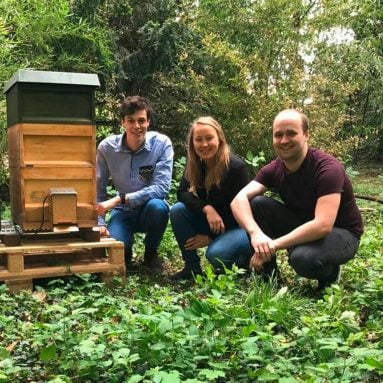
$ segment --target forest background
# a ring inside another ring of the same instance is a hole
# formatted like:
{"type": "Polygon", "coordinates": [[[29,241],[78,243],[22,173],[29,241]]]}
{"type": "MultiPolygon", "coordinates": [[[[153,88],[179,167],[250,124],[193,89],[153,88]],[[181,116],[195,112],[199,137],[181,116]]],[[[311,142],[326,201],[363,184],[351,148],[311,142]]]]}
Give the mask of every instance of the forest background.
{"type": "MultiPolygon", "coordinates": [[[[304,110],[311,120],[311,144],[334,154],[344,163],[357,193],[383,197],[383,83],[383,4],[378,0],[149,0],[0,0],[0,84],[4,84],[19,69],[97,73],[102,85],[96,94],[97,140],[120,130],[117,109],[123,95],[139,94],[149,98],[155,110],[154,128],[171,136],[176,151],[175,176],[169,200],[174,203],[176,182],[184,163],[186,133],[191,121],[201,115],[212,115],[222,123],[233,151],[245,158],[253,169],[273,157],[271,142],[271,124],[276,113],[287,106],[304,110]]],[[[383,375],[383,211],[380,203],[357,199],[365,222],[365,232],[356,258],[344,266],[341,283],[328,289],[319,297],[313,293],[314,282],[302,279],[292,272],[285,256],[278,257],[285,282],[283,287],[263,283],[255,276],[242,277],[240,270],[228,270],[226,275],[215,276],[205,263],[206,277],[198,279],[194,285],[171,285],[164,275],[159,277],[128,271],[127,283],[117,279],[110,288],[98,282],[95,275],[86,274],[43,282],[34,291],[11,295],[4,284],[0,284],[0,382],[88,383],[93,382],[129,383],[274,382],[280,383],[381,382],[383,375]]],[[[7,202],[9,198],[6,113],[5,97],[0,91],[0,199],[7,202]]],[[[180,266],[179,250],[170,229],[165,234],[160,250],[168,272],[180,266]]],[[[142,256],[143,246],[136,240],[135,257],[142,256]]]]}
{"type": "MultiPolygon", "coordinates": [[[[150,1],[90,0],[0,0],[0,83],[4,84],[17,70],[25,68],[40,70],[97,73],[103,86],[97,93],[97,139],[120,130],[117,112],[118,103],[123,95],[139,94],[149,98],[156,112],[153,128],[168,134],[174,143],[177,158],[185,154],[185,140],[190,121],[201,115],[212,115],[222,123],[233,151],[245,158],[250,151],[256,159],[260,152],[268,160],[273,156],[270,139],[270,128],[274,115],[283,108],[292,107],[302,109],[311,119],[311,143],[336,155],[346,165],[383,163],[383,38],[383,4],[379,1],[255,0],[154,0],[150,1]]],[[[0,182],[2,196],[6,196],[8,180],[5,97],[0,93],[0,182]]]]}

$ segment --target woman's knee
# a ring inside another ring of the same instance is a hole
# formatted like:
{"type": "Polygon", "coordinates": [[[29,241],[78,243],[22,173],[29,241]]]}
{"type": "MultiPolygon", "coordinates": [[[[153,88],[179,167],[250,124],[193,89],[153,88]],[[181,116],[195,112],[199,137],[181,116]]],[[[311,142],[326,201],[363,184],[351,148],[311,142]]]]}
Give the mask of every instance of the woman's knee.
{"type": "Polygon", "coordinates": [[[190,212],[186,206],[181,202],[177,202],[177,203],[173,205],[170,209],[170,218],[171,222],[176,222],[180,220],[184,221],[190,214],[190,212]]]}

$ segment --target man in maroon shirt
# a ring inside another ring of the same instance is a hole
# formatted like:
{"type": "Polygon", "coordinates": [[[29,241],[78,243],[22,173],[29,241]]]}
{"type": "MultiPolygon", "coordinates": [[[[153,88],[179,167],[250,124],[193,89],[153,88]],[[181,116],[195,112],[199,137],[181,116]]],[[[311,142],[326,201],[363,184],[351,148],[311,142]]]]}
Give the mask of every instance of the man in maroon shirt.
{"type": "Polygon", "coordinates": [[[353,258],[358,249],[360,236],[364,233],[361,215],[356,204],[351,183],[342,165],[333,156],[308,146],[308,118],[302,113],[292,108],[279,113],[273,121],[273,146],[278,157],[262,168],[253,180],[239,192],[232,202],[231,207],[236,220],[248,233],[254,253],[250,261],[250,266],[268,276],[276,272],[276,251],[283,249],[288,249],[290,264],[298,274],[306,278],[318,280],[318,287],[322,289],[337,281],[340,271],[340,265],[353,258]],[[278,193],[282,202],[263,196],[267,189],[278,193]]]}

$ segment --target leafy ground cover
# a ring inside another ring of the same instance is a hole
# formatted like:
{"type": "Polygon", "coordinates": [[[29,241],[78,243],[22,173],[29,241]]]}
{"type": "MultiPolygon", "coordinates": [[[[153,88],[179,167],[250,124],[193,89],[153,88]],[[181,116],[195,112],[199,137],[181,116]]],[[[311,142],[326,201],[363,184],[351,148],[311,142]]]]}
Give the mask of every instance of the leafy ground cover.
{"type": "MultiPolygon", "coordinates": [[[[343,268],[342,280],[319,296],[313,293],[314,283],[295,276],[282,255],[279,260],[285,283],[281,286],[260,281],[256,275],[245,275],[239,270],[229,271],[217,278],[206,264],[206,279],[199,278],[195,283],[170,284],[166,277],[152,277],[139,269],[128,271],[126,284],[116,279],[111,287],[105,286],[92,274],[38,283],[33,293],[27,292],[11,295],[4,285],[0,285],[0,382],[69,382],[74,383],[97,382],[156,382],[160,383],[237,382],[275,382],[284,383],[307,382],[380,382],[383,378],[383,212],[382,205],[374,202],[359,200],[367,227],[357,257],[343,268]]],[[[354,183],[357,192],[379,196],[383,189],[383,180],[380,172],[372,174],[354,174],[354,183]]],[[[166,234],[161,250],[169,273],[180,266],[177,248],[170,230],[166,234]]],[[[137,240],[136,254],[141,254],[142,250],[137,240]]]]}

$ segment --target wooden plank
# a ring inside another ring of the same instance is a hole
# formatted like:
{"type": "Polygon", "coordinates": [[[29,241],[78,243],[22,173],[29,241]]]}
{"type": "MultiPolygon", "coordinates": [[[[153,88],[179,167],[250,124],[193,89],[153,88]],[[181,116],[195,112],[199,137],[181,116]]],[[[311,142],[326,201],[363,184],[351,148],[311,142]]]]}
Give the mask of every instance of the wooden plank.
{"type": "Polygon", "coordinates": [[[29,160],[27,164],[23,165],[28,169],[32,169],[31,168],[35,169],[44,168],[70,168],[77,167],[81,169],[82,168],[90,168],[95,166],[94,162],[87,161],[61,160],[55,160],[51,161],[47,160],[29,160]]]}
{"type": "Polygon", "coordinates": [[[21,163],[21,165],[26,165],[31,161],[70,161],[75,159],[79,161],[89,162],[93,162],[92,154],[93,154],[92,146],[93,142],[90,137],[66,136],[59,136],[59,137],[47,135],[47,136],[23,136],[24,146],[24,151],[21,163]]]}
{"type": "Polygon", "coordinates": [[[19,248],[18,252],[7,253],[7,267],[9,272],[12,273],[22,273],[24,270],[24,254],[19,248]]]}
{"type": "Polygon", "coordinates": [[[28,252],[37,253],[38,251],[45,252],[48,254],[52,254],[65,251],[69,252],[82,249],[107,248],[115,247],[120,249],[123,248],[123,243],[115,240],[111,238],[103,238],[98,242],[85,242],[80,239],[74,239],[70,240],[66,239],[56,239],[53,241],[49,242],[45,240],[22,242],[21,246],[10,247],[0,246],[0,253],[17,253],[21,251],[26,255],[28,255],[28,252]]]}
{"type": "Polygon", "coordinates": [[[76,264],[76,263],[60,266],[39,267],[26,269],[21,273],[2,271],[0,274],[0,280],[7,281],[12,280],[33,279],[37,279],[51,277],[67,276],[69,275],[85,273],[94,273],[113,272],[120,273],[122,276],[125,272],[125,265],[113,265],[107,262],[100,263],[94,262],[89,262],[85,264],[76,264]]]}
{"type": "Polygon", "coordinates": [[[84,166],[77,168],[70,166],[69,167],[63,166],[52,167],[48,166],[42,166],[22,168],[22,176],[26,183],[30,180],[37,180],[40,182],[48,181],[47,183],[51,184],[53,180],[57,185],[52,187],[58,187],[57,184],[64,182],[70,185],[73,179],[73,184],[78,184],[85,180],[91,180],[92,182],[87,181],[88,187],[96,184],[93,181],[93,177],[94,173],[92,167],[89,163],[84,163],[84,166]]]}
{"type": "Polygon", "coordinates": [[[44,136],[48,134],[54,136],[93,136],[95,133],[95,125],[84,125],[62,124],[57,124],[51,123],[47,124],[31,123],[16,124],[21,128],[24,135],[42,135],[44,136]]]}

